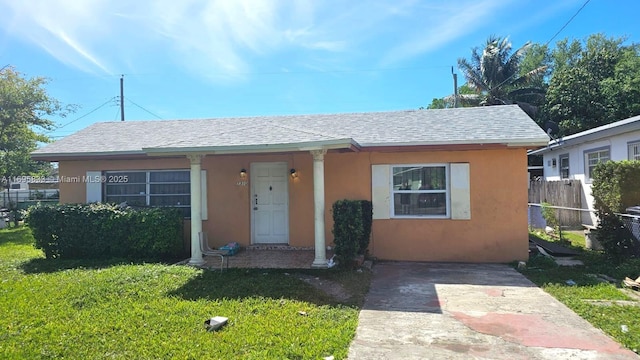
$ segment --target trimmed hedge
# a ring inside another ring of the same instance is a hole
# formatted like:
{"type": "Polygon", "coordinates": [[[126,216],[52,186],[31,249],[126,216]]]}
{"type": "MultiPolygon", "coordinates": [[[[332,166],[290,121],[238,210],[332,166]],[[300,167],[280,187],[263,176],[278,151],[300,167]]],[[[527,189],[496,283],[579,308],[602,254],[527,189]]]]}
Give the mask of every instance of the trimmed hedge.
{"type": "Polygon", "coordinates": [[[594,204],[599,220],[597,238],[601,244],[607,256],[612,260],[617,261],[640,256],[640,245],[629,231],[614,213],[624,213],[626,208],[640,204],[640,161],[608,161],[597,165],[594,170],[592,188],[592,194],[594,198],[594,204]]]}
{"type": "Polygon", "coordinates": [[[183,216],[180,210],[172,208],[121,209],[118,205],[94,203],[90,204],[39,205],[29,209],[25,220],[31,229],[35,240],[35,247],[43,250],[46,258],[79,259],[117,258],[138,259],[169,259],[184,256],[183,237],[183,216]]]}
{"type": "Polygon", "coordinates": [[[339,263],[345,266],[350,263],[357,255],[361,255],[365,253],[369,245],[372,222],[372,202],[365,200],[345,200],[337,200],[333,205],[332,209],[334,222],[333,231],[336,257],[338,258],[339,263]]]}

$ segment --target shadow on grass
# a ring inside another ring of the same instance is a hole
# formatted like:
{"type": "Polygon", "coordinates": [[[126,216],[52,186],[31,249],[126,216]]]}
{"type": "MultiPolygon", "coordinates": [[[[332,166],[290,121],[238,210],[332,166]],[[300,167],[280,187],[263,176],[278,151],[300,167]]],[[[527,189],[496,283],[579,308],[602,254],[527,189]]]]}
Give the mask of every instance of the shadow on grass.
{"type": "MultiPolygon", "coordinates": [[[[47,259],[39,257],[37,258],[32,258],[22,263],[20,267],[24,273],[28,274],[43,273],[50,273],[72,269],[100,269],[120,265],[125,265],[151,263],[173,264],[182,258],[171,259],[164,261],[160,261],[156,259],[148,259],[136,260],[120,258],[102,259],[47,259]]],[[[26,225],[0,230],[0,252],[3,246],[13,246],[18,245],[34,247],[34,240],[30,230],[26,225]]]]}
{"type": "MultiPolygon", "coordinates": [[[[325,305],[336,305],[340,304],[353,306],[358,304],[341,303],[323,291],[316,288],[299,279],[294,273],[303,273],[297,270],[273,269],[229,269],[222,272],[204,271],[199,275],[179,288],[169,293],[168,296],[176,296],[188,300],[206,300],[213,301],[227,299],[241,299],[253,297],[260,297],[274,299],[284,299],[302,301],[312,303],[320,306],[325,305]]],[[[304,271],[305,274],[313,274],[317,276],[323,276],[323,271],[304,271]]]]}
{"type": "Polygon", "coordinates": [[[20,267],[25,274],[50,273],[73,269],[101,269],[121,265],[138,265],[147,263],[151,263],[154,261],[135,261],[124,259],[73,259],[71,260],[55,259],[35,258],[22,263],[20,267]]]}
{"type": "Polygon", "coordinates": [[[7,245],[33,245],[34,241],[29,228],[25,226],[15,227],[7,228],[0,230],[0,246],[7,245]]]}

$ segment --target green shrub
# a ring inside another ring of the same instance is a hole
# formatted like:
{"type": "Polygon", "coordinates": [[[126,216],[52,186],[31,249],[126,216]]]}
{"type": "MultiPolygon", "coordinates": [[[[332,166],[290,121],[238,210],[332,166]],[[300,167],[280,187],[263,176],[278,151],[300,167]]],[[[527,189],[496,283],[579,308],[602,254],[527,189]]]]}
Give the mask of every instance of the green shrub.
{"type": "Polygon", "coordinates": [[[334,224],[333,231],[336,257],[342,266],[348,266],[358,254],[364,254],[368,246],[370,237],[372,218],[372,207],[370,201],[352,200],[346,200],[340,200],[335,202],[332,209],[334,224]]]}
{"type": "Polygon", "coordinates": [[[369,246],[372,227],[373,213],[372,202],[367,200],[360,200],[360,202],[362,209],[363,233],[360,239],[359,244],[359,254],[365,254],[369,246]]]}
{"type": "Polygon", "coordinates": [[[36,248],[42,249],[47,258],[85,259],[90,258],[109,258],[116,257],[134,259],[166,259],[181,256],[183,250],[182,241],[183,221],[181,212],[176,209],[166,208],[121,209],[116,205],[95,203],[91,204],[39,205],[28,209],[26,221],[33,233],[36,248]]]}
{"type": "Polygon", "coordinates": [[[609,161],[603,163],[599,163],[594,170],[592,188],[592,192],[594,199],[594,204],[599,220],[597,238],[602,245],[606,255],[615,262],[620,262],[626,259],[640,256],[640,245],[629,231],[615,214],[624,212],[627,207],[640,204],[640,183],[636,180],[640,178],[640,161],[609,161]]]}

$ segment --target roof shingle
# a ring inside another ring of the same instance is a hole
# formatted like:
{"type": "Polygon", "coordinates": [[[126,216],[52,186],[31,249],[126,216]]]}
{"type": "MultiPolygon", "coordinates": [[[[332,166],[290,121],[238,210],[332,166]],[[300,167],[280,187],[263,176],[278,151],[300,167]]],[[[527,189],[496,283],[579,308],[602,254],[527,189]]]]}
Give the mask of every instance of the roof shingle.
{"type": "Polygon", "coordinates": [[[180,148],[232,147],[286,144],[294,144],[351,139],[362,147],[381,146],[498,143],[512,145],[545,145],[549,137],[517,105],[437,110],[418,110],[364,113],[225,118],[189,120],[106,122],[97,123],[33,152],[34,157],[77,155],[85,154],[144,153],[143,149],[180,148]]]}

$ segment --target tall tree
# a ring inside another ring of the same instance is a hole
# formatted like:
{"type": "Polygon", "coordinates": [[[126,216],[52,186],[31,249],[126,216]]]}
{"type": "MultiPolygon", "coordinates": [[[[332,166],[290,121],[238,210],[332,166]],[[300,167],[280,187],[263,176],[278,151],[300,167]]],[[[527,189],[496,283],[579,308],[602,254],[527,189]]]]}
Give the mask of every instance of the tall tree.
{"type": "Polygon", "coordinates": [[[553,61],[553,72],[549,85],[542,113],[538,121],[541,125],[549,121],[557,123],[559,128],[559,135],[567,135],[640,114],[640,47],[634,44],[625,46],[623,38],[608,38],[601,34],[590,35],[585,42],[575,40],[570,43],[566,40],[560,40],[551,54],[553,61]]]}
{"type": "Polygon", "coordinates": [[[15,176],[35,174],[43,165],[30,159],[30,153],[36,149],[38,143],[50,141],[42,132],[52,129],[55,123],[47,117],[56,115],[65,116],[73,107],[63,107],[61,103],[48,95],[44,87],[47,83],[46,79],[40,77],[26,78],[12,67],[5,67],[0,72],[0,178],[6,186],[8,180],[15,176]]]}
{"type": "MultiPolygon", "coordinates": [[[[465,77],[470,88],[476,91],[478,105],[500,105],[517,103],[520,99],[543,98],[544,90],[534,86],[539,78],[543,77],[547,68],[543,66],[534,67],[525,73],[521,73],[521,62],[531,45],[529,42],[512,52],[512,45],[507,38],[502,38],[490,35],[483,48],[473,48],[470,60],[463,58],[458,59],[458,66],[465,77]]],[[[525,111],[534,109],[527,107],[525,111]]]]}

